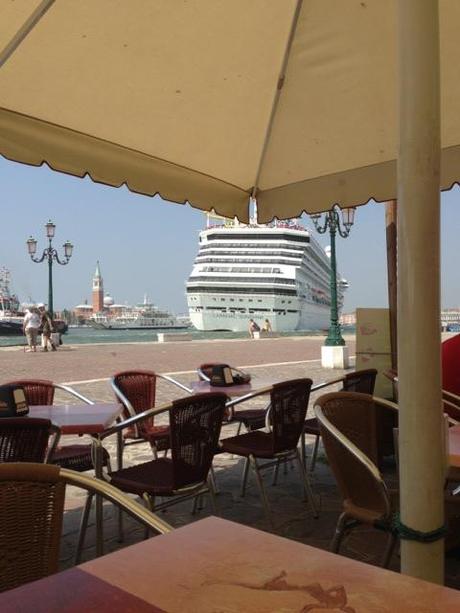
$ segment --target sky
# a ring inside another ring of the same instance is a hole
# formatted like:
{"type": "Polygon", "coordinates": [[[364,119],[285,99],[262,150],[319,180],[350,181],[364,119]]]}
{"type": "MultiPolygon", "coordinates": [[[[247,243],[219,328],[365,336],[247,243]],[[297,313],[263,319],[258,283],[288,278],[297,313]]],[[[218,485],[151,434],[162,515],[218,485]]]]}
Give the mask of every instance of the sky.
{"type": "MultiPolygon", "coordinates": [[[[198,249],[198,232],[205,227],[205,214],[186,205],[177,205],[155,198],[133,194],[126,187],[114,188],[96,184],[88,178],[80,179],[49,170],[46,166],[36,168],[8,161],[0,157],[1,218],[0,263],[11,271],[11,286],[21,301],[47,302],[47,265],[32,263],[27,253],[26,240],[31,235],[38,240],[37,255],[46,247],[44,226],[50,218],[56,225],[55,246],[62,255],[62,244],[69,239],[74,245],[74,253],[68,266],[53,266],[54,309],[71,308],[87,300],[91,303],[91,284],[96,265],[99,259],[105,289],[119,304],[141,302],[145,293],[159,306],[179,314],[187,312],[185,285],[198,249]]],[[[345,296],[344,312],[351,312],[357,307],[387,307],[385,226],[384,205],[376,203],[357,208],[354,225],[349,238],[337,240],[338,268],[351,285],[345,296]]],[[[442,248],[442,307],[460,307],[460,276],[458,272],[460,225],[460,189],[456,187],[441,196],[442,248]]],[[[327,238],[313,231],[317,239],[325,247],[328,243],[327,238]]],[[[306,216],[303,223],[313,228],[306,216]]]]}

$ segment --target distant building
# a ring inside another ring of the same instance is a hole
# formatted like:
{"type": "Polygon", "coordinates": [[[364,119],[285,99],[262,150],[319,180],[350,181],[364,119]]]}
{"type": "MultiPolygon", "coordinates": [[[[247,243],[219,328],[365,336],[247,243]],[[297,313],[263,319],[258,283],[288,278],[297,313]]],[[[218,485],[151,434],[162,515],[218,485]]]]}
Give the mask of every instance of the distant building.
{"type": "Polygon", "coordinates": [[[341,315],[339,320],[341,325],[348,326],[352,326],[356,325],[356,312],[351,312],[353,313],[344,313],[341,315]]]}
{"type": "Polygon", "coordinates": [[[92,284],[92,303],[93,313],[103,312],[104,307],[104,296],[103,279],[101,275],[99,262],[98,260],[92,284]]]}

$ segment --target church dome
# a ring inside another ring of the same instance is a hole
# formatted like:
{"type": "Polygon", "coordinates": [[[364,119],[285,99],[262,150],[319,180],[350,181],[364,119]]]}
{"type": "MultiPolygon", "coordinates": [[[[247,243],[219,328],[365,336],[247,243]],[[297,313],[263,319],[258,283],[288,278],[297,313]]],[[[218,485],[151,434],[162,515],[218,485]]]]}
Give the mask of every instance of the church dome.
{"type": "Polygon", "coordinates": [[[104,297],[103,302],[105,307],[109,307],[113,305],[114,303],[114,299],[108,294],[104,297]]]}

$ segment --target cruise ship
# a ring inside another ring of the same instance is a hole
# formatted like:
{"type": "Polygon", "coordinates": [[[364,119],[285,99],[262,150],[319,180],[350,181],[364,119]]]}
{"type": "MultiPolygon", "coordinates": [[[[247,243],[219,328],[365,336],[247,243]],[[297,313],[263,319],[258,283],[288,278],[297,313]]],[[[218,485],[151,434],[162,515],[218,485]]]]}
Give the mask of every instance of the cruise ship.
{"type": "MultiPolygon", "coordinates": [[[[253,319],[262,328],[266,319],[269,323],[274,332],[327,329],[330,317],[330,261],[327,253],[306,228],[295,220],[264,225],[259,225],[253,221],[248,225],[240,224],[237,220],[211,225],[208,215],[208,227],[199,234],[199,250],[190,276],[187,283],[187,299],[191,323],[199,330],[210,330],[247,331],[249,319],[253,319]]],[[[344,292],[348,286],[346,280],[337,276],[338,305],[342,307],[344,292]]]]}

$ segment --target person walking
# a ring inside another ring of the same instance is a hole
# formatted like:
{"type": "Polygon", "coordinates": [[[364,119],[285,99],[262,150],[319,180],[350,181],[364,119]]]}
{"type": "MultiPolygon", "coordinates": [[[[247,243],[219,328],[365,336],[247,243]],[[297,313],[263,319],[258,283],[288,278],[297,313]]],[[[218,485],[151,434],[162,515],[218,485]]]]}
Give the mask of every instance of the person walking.
{"type": "Polygon", "coordinates": [[[260,331],[260,328],[258,324],[252,319],[250,319],[248,328],[249,332],[251,338],[254,338],[254,332],[256,332],[260,331]]]}
{"type": "Polygon", "coordinates": [[[52,316],[46,309],[44,304],[42,303],[38,305],[41,319],[42,334],[43,340],[43,351],[48,352],[48,346],[50,346],[52,351],[56,351],[56,347],[52,339],[52,333],[54,330],[54,326],[52,316]]]}
{"type": "Polygon", "coordinates": [[[269,319],[265,319],[262,330],[266,332],[272,332],[272,327],[270,322],[269,319]]]}
{"type": "Polygon", "coordinates": [[[36,352],[37,344],[38,331],[40,326],[40,317],[36,308],[32,306],[30,309],[26,309],[24,318],[23,323],[23,331],[26,336],[28,345],[29,348],[25,351],[32,352],[36,352]]]}

